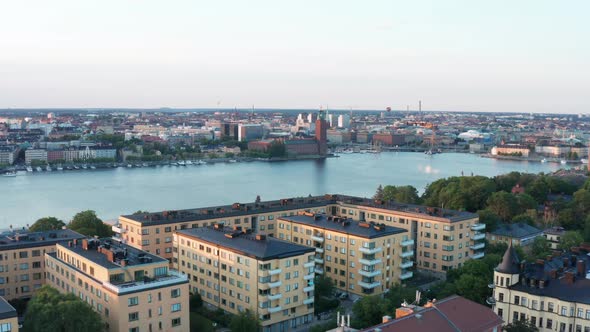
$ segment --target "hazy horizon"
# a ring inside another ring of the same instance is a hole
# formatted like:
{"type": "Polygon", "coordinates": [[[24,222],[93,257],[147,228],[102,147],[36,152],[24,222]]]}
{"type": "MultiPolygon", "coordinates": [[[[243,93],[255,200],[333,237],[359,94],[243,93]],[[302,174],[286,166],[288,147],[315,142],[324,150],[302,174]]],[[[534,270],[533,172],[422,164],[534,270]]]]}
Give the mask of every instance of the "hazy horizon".
{"type": "Polygon", "coordinates": [[[342,110],[383,110],[387,107],[397,110],[417,109],[418,100],[422,100],[423,109],[465,112],[572,113],[590,113],[590,26],[587,22],[590,2],[575,0],[564,3],[545,0],[477,2],[465,0],[431,1],[307,1],[287,2],[265,1],[140,1],[123,0],[87,1],[62,0],[34,1],[0,3],[0,109],[101,108],[154,109],[163,107],[193,109],[247,109],[253,106],[258,109],[316,109],[321,106],[342,110]]]}

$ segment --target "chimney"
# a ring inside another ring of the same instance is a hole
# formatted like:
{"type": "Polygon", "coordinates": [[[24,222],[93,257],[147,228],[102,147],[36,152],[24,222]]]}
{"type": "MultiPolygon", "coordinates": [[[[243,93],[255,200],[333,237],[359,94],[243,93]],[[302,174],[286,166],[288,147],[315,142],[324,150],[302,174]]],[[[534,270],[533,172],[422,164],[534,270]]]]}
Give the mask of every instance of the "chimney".
{"type": "Polygon", "coordinates": [[[566,257],[564,257],[563,260],[563,267],[566,268],[569,266],[569,259],[566,257]]]}
{"type": "Polygon", "coordinates": [[[107,250],[105,253],[106,256],[109,262],[114,262],[114,254],[112,250],[107,250]]]}
{"type": "Polygon", "coordinates": [[[72,245],[72,241],[68,241],[68,247],[70,247],[71,249],[72,245]]]}
{"type": "Polygon", "coordinates": [[[580,259],[580,260],[577,261],[577,272],[579,277],[585,278],[586,274],[586,265],[585,261],[580,259]]]}
{"type": "Polygon", "coordinates": [[[382,323],[386,323],[392,320],[392,317],[387,315],[385,316],[383,316],[382,319],[382,323]]]}
{"type": "Polygon", "coordinates": [[[82,240],[82,249],[84,250],[88,250],[88,238],[87,240],[86,238],[82,240]]]}
{"type": "Polygon", "coordinates": [[[537,259],[536,262],[536,264],[543,266],[544,266],[545,261],[542,259],[537,259]]]}
{"type": "Polygon", "coordinates": [[[119,264],[123,267],[126,267],[128,262],[128,261],[127,259],[123,259],[119,262],[122,262],[119,264]]]}
{"type": "Polygon", "coordinates": [[[570,285],[574,283],[575,279],[575,274],[572,272],[566,272],[565,275],[564,279],[566,283],[566,284],[570,284],[570,285]]]}
{"type": "Polygon", "coordinates": [[[77,246],[77,241],[78,243],[77,239],[74,239],[73,242],[74,246],[77,246]]]}
{"type": "Polygon", "coordinates": [[[262,241],[266,239],[266,235],[258,234],[256,236],[256,240],[258,241],[262,241]]]}
{"type": "Polygon", "coordinates": [[[553,279],[557,279],[557,271],[556,269],[552,269],[549,273],[551,278],[553,279]]]}

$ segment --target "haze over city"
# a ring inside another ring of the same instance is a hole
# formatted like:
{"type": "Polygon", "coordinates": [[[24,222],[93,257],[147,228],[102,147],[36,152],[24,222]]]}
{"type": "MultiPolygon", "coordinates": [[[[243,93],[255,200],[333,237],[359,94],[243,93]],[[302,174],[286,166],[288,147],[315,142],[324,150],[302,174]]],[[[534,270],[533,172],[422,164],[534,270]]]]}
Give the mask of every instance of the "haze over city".
{"type": "Polygon", "coordinates": [[[319,2],[227,1],[141,1],[58,1],[3,2],[0,6],[0,108],[118,107],[137,108],[177,107],[182,108],[317,108],[321,105],[336,109],[407,109],[417,109],[418,100],[422,100],[424,110],[514,112],[586,113],[590,108],[587,89],[590,84],[590,48],[587,16],[590,6],[587,1],[552,2],[548,1],[491,2],[453,1],[323,1],[319,2]]]}

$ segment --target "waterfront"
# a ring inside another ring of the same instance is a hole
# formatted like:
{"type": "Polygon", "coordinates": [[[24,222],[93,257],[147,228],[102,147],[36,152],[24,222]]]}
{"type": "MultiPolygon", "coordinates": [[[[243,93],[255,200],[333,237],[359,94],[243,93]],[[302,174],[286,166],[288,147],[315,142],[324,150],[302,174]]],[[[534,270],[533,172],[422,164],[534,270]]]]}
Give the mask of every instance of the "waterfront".
{"type": "Polygon", "coordinates": [[[545,163],[510,161],[481,158],[477,155],[449,153],[429,156],[419,153],[382,153],[373,155],[367,154],[347,154],[324,160],[312,160],[281,162],[220,163],[212,165],[177,167],[167,166],[143,168],[125,168],[60,172],[27,173],[16,177],[0,177],[0,228],[31,224],[40,217],[55,216],[67,221],[77,212],[88,209],[95,210],[100,218],[107,220],[139,210],[153,211],[199,207],[237,202],[252,202],[258,194],[264,200],[288,197],[338,193],[371,197],[379,184],[412,185],[422,191],[427,184],[439,178],[472,174],[490,176],[516,171],[536,173],[557,171],[562,165],[554,163],[545,163]]]}

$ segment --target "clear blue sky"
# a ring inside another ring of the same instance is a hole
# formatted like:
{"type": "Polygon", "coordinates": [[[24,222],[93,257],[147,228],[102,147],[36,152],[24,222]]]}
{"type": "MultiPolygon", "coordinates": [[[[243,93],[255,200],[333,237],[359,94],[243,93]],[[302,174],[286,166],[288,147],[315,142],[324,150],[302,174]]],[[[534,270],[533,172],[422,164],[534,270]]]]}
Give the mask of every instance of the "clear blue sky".
{"type": "Polygon", "coordinates": [[[323,104],[333,108],[375,109],[415,107],[421,98],[425,109],[583,113],[590,113],[590,0],[555,1],[533,0],[503,1],[443,0],[421,1],[328,1],[278,1],[82,0],[23,1],[0,2],[0,108],[15,107],[249,107],[315,108],[323,104]]]}

